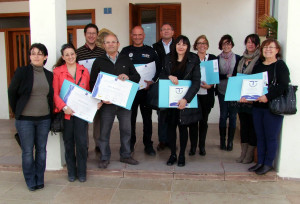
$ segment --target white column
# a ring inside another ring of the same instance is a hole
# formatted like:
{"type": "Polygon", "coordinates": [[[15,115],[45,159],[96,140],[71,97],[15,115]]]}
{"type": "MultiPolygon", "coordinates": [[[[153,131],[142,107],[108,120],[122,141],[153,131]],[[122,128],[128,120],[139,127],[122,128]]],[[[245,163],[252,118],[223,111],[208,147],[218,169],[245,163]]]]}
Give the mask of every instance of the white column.
{"type": "MultiPolygon", "coordinates": [[[[291,81],[293,84],[300,85],[300,76],[299,57],[300,39],[299,41],[300,31],[299,21],[300,17],[300,0],[278,0],[278,20],[279,24],[278,29],[278,39],[282,46],[283,58],[289,68],[291,81]]],[[[279,169],[278,175],[281,177],[285,177],[300,178],[300,109],[300,90],[297,94],[298,102],[297,100],[298,114],[291,116],[286,116],[283,123],[281,145],[279,161],[279,169]]]]}
{"type": "MultiPolygon", "coordinates": [[[[48,51],[48,60],[45,67],[49,70],[52,70],[52,67],[60,56],[60,51],[61,45],[67,42],[67,34],[66,11],[66,0],[29,0],[30,16],[31,43],[43,43],[47,47],[48,51]]],[[[50,133],[48,137],[47,150],[47,163],[46,170],[57,170],[62,169],[65,162],[64,157],[64,147],[61,134],[53,135],[50,133]]]]}

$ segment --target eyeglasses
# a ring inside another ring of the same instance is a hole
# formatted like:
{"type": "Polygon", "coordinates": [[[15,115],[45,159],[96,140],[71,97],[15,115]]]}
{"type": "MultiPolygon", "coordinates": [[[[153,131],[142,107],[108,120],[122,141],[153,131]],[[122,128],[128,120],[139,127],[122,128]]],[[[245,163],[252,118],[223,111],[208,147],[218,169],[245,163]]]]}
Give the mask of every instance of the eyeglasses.
{"type": "Polygon", "coordinates": [[[207,43],[197,42],[197,45],[207,45],[207,43]]]}
{"type": "Polygon", "coordinates": [[[86,35],[97,35],[97,33],[93,32],[87,32],[86,35]]]}
{"type": "Polygon", "coordinates": [[[117,44],[119,42],[117,41],[106,41],[102,43],[106,44],[117,44]]]}
{"type": "Polygon", "coordinates": [[[44,54],[40,52],[41,53],[37,53],[33,52],[29,54],[32,56],[40,56],[38,57],[44,56],[44,54]]]}
{"type": "Polygon", "coordinates": [[[233,44],[230,42],[226,42],[222,43],[222,46],[231,46],[233,44]]]}
{"type": "Polygon", "coordinates": [[[264,46],[263,49],[277,49],[277,47],[269,46],[264,46]]]}

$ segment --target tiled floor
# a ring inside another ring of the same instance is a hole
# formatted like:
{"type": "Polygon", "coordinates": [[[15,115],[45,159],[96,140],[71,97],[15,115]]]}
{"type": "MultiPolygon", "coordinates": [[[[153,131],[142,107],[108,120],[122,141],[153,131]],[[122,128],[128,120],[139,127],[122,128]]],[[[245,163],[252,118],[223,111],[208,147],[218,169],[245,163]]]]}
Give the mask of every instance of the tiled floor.
{"type": "MultiPolygon", "coordinates": [[[[66,170],[58,171],[47,171],[45,175],[45,189],[31,193],[27,190],[21,170],[21,152],[14,138],[15,129],[13,120],[0,120],[0,204],[6,203],[110,203],[204,203],[300,203],[300,182],[282,180],[277,177],[276,172],[271,172],[264,176],[259,176],[248,172],[247,168],[253,164],[244,165],[235,163],[235,158],[239,156],[240,150],[238,132],[234,142],[234,150],[230,152],[218,150],[219,138],[217,125],[211,124],[209,128],[207,142],[207,155],[203,157],[197,154],[193,156],[188,156],[188,147],[186,154],[186,167],[169,166],[165,164],[170,152],[166,150],[157,153],[155,157],[144,155],[141,137],[142,129],[140,123],[137,130],[138,140],[133,156],[141,163],[135,167],[118,162],[119,141],[118,124],[114,125],[111,141],[112,153],[111,165],[105,170],[99,170],[97,166],[99,156],[93,150],[95,145],[91,136],[88,163],[88,175],[87,182],[83,183],[76,182],[68,183],[66,176],[66,170]]],[[[154,124],[153,136],[154,146],[157,146],[157,124],[154,124]]],[[[90,136],[92,132],[91,126],[89,132],[90,136]]]]}

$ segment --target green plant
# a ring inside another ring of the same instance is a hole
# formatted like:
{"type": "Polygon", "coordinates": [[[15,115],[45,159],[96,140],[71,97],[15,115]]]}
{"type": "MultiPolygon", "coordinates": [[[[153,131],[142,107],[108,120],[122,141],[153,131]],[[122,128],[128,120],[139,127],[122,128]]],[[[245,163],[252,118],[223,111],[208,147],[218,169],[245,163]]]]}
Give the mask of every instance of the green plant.
{"type": "Polygon", "coordinates": [[[263,14],[263,16],[259,18],[259,24],[262,28],[266,28],[267,30],[267,36],[265,37],[270,38],[278,39],[277,38],[278,22],[274,17],[270,16],[265,14],[264,16],[263,14]]]}

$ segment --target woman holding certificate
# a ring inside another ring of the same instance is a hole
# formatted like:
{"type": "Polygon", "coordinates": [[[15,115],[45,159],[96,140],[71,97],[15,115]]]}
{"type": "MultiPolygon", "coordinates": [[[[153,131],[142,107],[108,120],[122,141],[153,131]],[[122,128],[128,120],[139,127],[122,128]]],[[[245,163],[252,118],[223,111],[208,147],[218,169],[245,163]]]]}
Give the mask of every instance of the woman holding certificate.
{"type": "Polygon", "coordinates": [[[65,44],[62,46],[61,53],[62,57],[57,62],[53,71],[54,75],[53,83],[55,112],[63,111],[65,115],[64,120],[64,126],[63,137],[65,149],[65,158],[67,166],[68,172],[68,180],[71,182],[75,181],[77,176],[80,182],[85,182],[86,180],[87,145],[87,129],[88,125],[87,122],[73,115],[73,110],[65,104],[65,103],[60,97],[60,91],[63,83],[65,79],[73,83],[78,85],[84,89],[90,90],[89,83],[90,78],[88,70],[84,66],[80,65],[76,62],[76,54],[74,46],[71,44],[65,44]]]}
{"type": "Polygon", "coordinates": [[[219,42],[219,49],[223,51],[221,53],[218,57],[219,63],[219,72],[220,82],[217,86],[218,97],[219,101],[220,111],[219,127],[220,135],[220,149],[223,150],[232,151],[233,147],[233,142],[236,126],[236,120],[237,110],[236,106],[232,105],[232,103],[224,100],[228,81],[228,78],[232,76],[235,69],[239,62],[240,56],[232,52],[232,48],[234,47],[234,43],[232,37],[229,35],[223,35],[219,42]],[[226,144],[226,134],[227,118],[229,118],[229,126],[228,130],[227,147],[226,144]]]}
{"type": "Polygon", "coordinates": [[[30,63],[29,65],[17,68],[8,90],[9,103],[12,110],[15,115],[15,124],[20,138],[22,153],[22,167],[23,173],[27,186],[30,191],[33,191],[44,188],[44,175],[46,164],[46,147],[48,135],[50,129],[51,117],[53,110],[53,91],[52,87],[53,73],[44,68],[44,66],[47,62],[48,54],[47,48],[42,43],[36,43],[31,45],[29,52],[30,63]]]}
{"type": "Polygon", "coordinates": [[[161,73],[161,79],[169,79],[174,85],[178,85],[178,80],[191,80],[191,84],[183,98],[179,100],[177,104],[179,108],[168,108],[168,133],[171,152],[171,155],[167,161],[167,165],[173,165],[177,161],[176,148],[176,129],[178,125],[180,136],[180,150],[178,160],[178,166],[185,166],[185,151],[187,143],[188,137],[188,125],[195,123],[199,121],[201,117],[201,113],[199,109],[193,108],[186,108],[187,103],[190,103],[197,93],[199,89],[200,85],[200,65],[199,57],[195,54],[190,52],[190,44],[189,39],[185,36],[181,35],[176,38],[175,42],[175,46],[171,48],[171,52],[166,56],[165,64],[161,73]]]}
{"type": "MultiPolygon", "coordinates": [[[[256,136],[253,123],[252,110],[252,103],[240,103],[239,105],[238,112],[240,123],[241,148],[241,153],[240,157],[236,159],[236,162],[245,164],[250,163],[253,161],[255,146],[256,148],[256,136]]],[[[246,74],[252,74],[253,68],[259,62],[260,50],[260,40],[258,34],[251,34],[246,37],[244,42],[246,49],[237,67],[237,73],[246,74]]]]}
{"type": "Polygon", "coordinates": [[[253,121],[255,130],[257,137],[257,148],[258,160],[257,164],[249,169],[250,172],[254,172],[259,175],[265,174],[271,170],[272,170],[272,165],[275,158],[278,145],[278,136],[282,127],[283,117],[282,115],[277,115],[270,112],[268,108],[268,103],[272,100],[283,94],[288,87],[290,81],[289,74],[289,70],[287,66],[283,60],[279,60],[281,47],[277,41],[273,39],[266,39],[262,44],[260,49],[262,54],[260,55],[262,62],[258,63],[253,69],[253,73],[259,73],[267,71],[268,75],[268,85],[269,83],[268,93],[260,97],[254,102],[253,106],[253,121]],[[276,86],[269,87],[271,83],[274,79],[274,73],[276,69],[276,79],[277,83],[276,86]]]}
{"type": "MultiPolygon", "coordinates": [[[[204,81],[201,80],[200,89],[197,94],[198,103],[198,107],[202,112],[202,119],[198,122],[189,126],[189,134],[190,138],[191,146],[189,153],[189,155],[195,155],[197,147],[198,141],[199,136],[199,153],[202,157],[206,155],[205,144],[208,126],[207,122],[210,112],[214,105],[215,100],[214,89],[214,85],[209,85],[204,81]]],[[[200,35],[195,41],[193,47],[197,52],[199,58],[201,62],[217,59],[215,55],[206,53],[209,47],[209,41],[205,35],[200,35]]]]}

